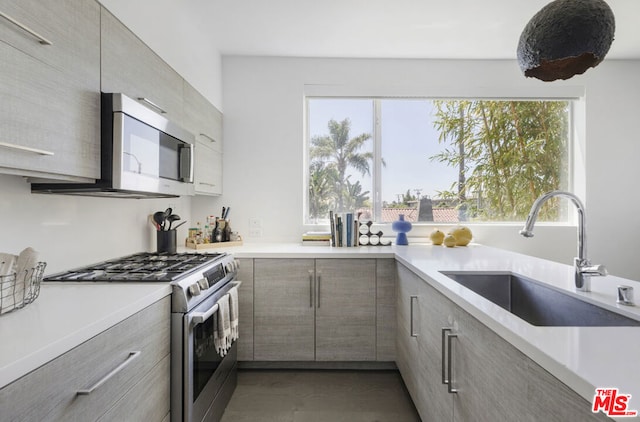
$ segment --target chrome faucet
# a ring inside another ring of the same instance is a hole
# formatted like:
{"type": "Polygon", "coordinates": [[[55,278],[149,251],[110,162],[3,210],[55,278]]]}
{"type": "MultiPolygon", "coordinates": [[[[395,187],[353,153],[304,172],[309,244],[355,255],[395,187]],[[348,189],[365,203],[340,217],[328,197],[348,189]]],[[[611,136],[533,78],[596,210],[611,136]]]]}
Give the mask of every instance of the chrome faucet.
{"type": "Polygon", "coordinates": [[[576,206],[578,214],[578,256],[574,258],[575,280],[575,285],[577,290],[587,292],[591,291],[590,278],[593,276],[607,276],[607,271],[604,265],[592,265],[587,258],[585,209],[583,204],[577,196],[569,192],[556,190],[541,195],[533,204],[524,227],[519,233],[523,236],[529,238],[534,236],[533,229],[535,223],[541,206],[549,199],[556,196],[567,198],[576,206]]]}

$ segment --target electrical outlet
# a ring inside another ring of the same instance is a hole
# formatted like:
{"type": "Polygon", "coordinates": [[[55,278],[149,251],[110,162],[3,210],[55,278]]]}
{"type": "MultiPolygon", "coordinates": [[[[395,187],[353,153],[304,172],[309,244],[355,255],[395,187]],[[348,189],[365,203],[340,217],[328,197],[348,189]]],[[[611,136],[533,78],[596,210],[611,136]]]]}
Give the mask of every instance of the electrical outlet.
{"type": "Polygon", "coordinates": [[[263,228],[262,227],[262,220],[259,218],[251,218],[249,222],[249,224],[250,228],[255,229],[263,228]]]}
{"type": "Polygon", "coordinates": [[[249,237],[255,237],[253,238],[262,237],[262,229],[260,228],[250,228],[249,233],[249,237]]]}

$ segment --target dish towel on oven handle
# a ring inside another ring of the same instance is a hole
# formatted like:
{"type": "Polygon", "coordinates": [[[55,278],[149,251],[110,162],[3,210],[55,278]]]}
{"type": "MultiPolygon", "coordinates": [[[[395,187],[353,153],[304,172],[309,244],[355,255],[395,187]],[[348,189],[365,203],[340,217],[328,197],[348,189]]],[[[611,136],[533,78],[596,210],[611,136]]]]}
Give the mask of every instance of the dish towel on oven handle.
{"type": "Polygon", "coordinates": [[[238,330],[239,322],[239,317],[238,288],[239,287],[235,286],[230,289],[229,294],[229,300],[230,328],[231,332],[230,339],[231,342],[236,341],[239,337],[239,328],[238,330]]]}
{"type": "Polygon", "coordinates": [[[231,346],[231,328],[229,310],[229,294],[225,294],[218,302],[219,309],[216,315],[214,337],[214,344],[218,353],[221,357],[225,356],[231,346]]]}

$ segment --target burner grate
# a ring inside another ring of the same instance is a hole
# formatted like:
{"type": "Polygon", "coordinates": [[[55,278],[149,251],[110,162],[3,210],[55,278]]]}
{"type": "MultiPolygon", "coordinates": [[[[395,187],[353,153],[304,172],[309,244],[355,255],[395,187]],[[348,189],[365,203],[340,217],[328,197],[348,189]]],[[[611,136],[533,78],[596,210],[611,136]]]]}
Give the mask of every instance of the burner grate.
{"type": "Polygon", "coordinates": [[[219,259],[225,253],[178,253],[174,254],[160,253],[162,254],[144,252],[107,261],[46,277],[43,281],[174,281],[188,274],[202,266],[219,259]]]}

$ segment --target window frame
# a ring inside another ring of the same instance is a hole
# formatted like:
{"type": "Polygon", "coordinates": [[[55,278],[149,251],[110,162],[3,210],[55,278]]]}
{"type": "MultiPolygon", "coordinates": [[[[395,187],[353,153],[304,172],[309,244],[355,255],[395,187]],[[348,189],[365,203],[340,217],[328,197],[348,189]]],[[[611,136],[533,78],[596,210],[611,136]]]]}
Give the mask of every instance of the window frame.
{"type": "MultiPolygon", "coordinates": [[[[392,222],[381,222],[382,210],[381,190],[382,182],[382,159],[381,102],[385,100],[447,100],[528,101],[569,101],[568,120],[568,143],[566,155],[568,169],[566,182],[567,190],[581,196],[585,186],[576,186],[576,171],[584,172],[584,167],[577,165],[578,157],[584,144],[584,90],[579,87],[563,87],[553,95],[542,90],[544,95],[516,95],[494,96],[474,95],[470,96],[458,95],[383,95],[350,95],[336,93],[333,86],[324,94],[316,87],[306,91],[303,97],[304,116],[303,181],[303,226],[307,228],[315,228],[327,226],[327,222],[313,223],[309,217],[309,153],[311,136],[309,124],[310,116],[309,100],[320,99],[334,100],[349,99],[372,100],[374,113],[372,134],[374,158],[372,168],[372,204],[374,227],[388,227],[392,222]],[[577,118],[577,111],[582,109],[582,117],[577,118]]],[[[570,210],[567,204],[563,204],[564,220],[552,222],[540,222],[541,225],[558,226],[575,226],[577,220],[574,212],[570,210]]],[[[520,226],[521,222],[511,221],[470,221],[463,224],[473,226],[520,226]]],[[[430,228],[435,226],[442,227],[454,226],[460,223],[413,222],[414,226],[430,228]]]]}

